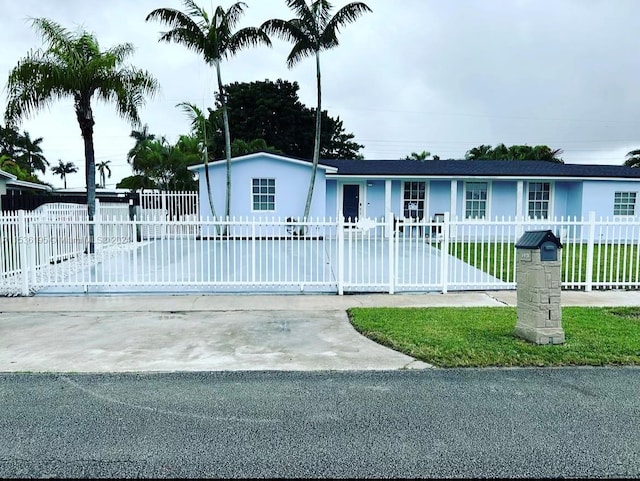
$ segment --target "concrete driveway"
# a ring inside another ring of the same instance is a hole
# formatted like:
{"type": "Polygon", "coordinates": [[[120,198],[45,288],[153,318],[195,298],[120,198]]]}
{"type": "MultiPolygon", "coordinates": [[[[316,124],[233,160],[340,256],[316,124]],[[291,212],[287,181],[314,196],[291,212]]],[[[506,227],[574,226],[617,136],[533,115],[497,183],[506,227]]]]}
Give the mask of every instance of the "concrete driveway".
{"type": "MultiPolygon", "coordinates": [[[[261,295],[175,296],[44,296],[2,299],[0,317],[0,372],[32,371],[39,372],[210,371],[261,370],[385,370],[426,368],[431,366],[379,345],[358,334],[347,320],[346,308],[359,306],[420,307],[453,306],[515,306],[516,291],[408,295],[299,295],[279,296],[261,295]]],[[[640,305],[640,291],[569,292],[562,293],[562,305],[640,305]]]]}
{"type": "Polygon", "coordinates": [[[379,345],[358,334],[350,324],[344,309],[336,308],[336,296],[237,296],[229,296],[41,297],[4,299],[0,316],[0,372],[30,371],[37,372],[210,371],[255,370],[385,370],[431,367],[410,357],[379,345]]]}

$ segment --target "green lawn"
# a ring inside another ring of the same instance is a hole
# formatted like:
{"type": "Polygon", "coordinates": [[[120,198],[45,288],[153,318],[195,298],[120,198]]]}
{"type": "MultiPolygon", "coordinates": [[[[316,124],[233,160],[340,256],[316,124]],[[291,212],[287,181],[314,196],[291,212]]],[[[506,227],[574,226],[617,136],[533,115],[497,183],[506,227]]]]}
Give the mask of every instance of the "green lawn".
{"type": "MultiPolygon", "coordinates": [[[[449,244],[449,253],[465,262],[506,282],[515,282],[514,269],[515,248],[513,243],[498,244],[494,243],[457,242],[449,244]]],[[[623,282],[640,282],[640,260],[637,246],[629,246],[613,244],[596,245],[594,247],[593,276],[592,281],[623,282]]],[[[567,244],[562,250],[562,282],[585,282],[586,278],[587,250],[587,243],[583,244],[567,244]]]]}
{"type": "Polygon", "coordinates": [[[469,308],[353,308],[348,310],[349,317],[356,330],[370,339],[420,360],[441,367],[535,366],[600,365],[640,365],[640,307],[620,308],[601,308],[567,307],[562,309],[562,323],[567,341],[562,345],[535,345],[513,336],[517,318],[516,307],[474,307],[469,308]]]}

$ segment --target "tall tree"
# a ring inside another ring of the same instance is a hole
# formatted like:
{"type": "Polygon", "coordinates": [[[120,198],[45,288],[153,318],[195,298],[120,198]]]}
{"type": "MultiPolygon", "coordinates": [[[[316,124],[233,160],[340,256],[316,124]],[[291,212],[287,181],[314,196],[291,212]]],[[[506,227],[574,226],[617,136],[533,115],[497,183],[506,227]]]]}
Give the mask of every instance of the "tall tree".
{"type": "Polygon", "coordinates": [[[96,167],[101,180],[99,185],[103,188],[107,187],[106,186],[106,177],[111,178],[111,170],[109,166],[112,160],[105,160],[107,161],[102,161],[97,164],[96,167]],[[105,177],[105,173],[107,174],[105,177]]]}
{"type": "Polygon", "coordinates": [[[64,188],[67,189],[67,175],[69,174],[78,172],[78,169],[73,162],[63,162],[60,158],[58,161],[58,165],[51,168],[53,174],[60,176],[64,183],[64,188]]]}
{"type": "MultiPolygon", "coordinates": [[[[235,82],[225,85],[225,91],[229,121],[233,128],[232,144],[237,141],[252,142],[257,139],[263,139],[269,148],[290,156],[311,159],[313,155],[315,111],[302,103],[298,97],[299,86],[296,82],[279,79],[274,81],[235,82]]],[[[343,122],[339,117],[333,118],[324,110],[322,116],[321,148],[320,157],[324,159],[358,159],[363,146],[354,141],[354,134],[345,132],[343,122]]],[[[220,127],[213,130],[215,138],[213,156],[218,159],[224,156],[224,134],[221,121],[220,127]]],[[[210,113],[210,119],[223,115],[219,100],[216,104],[216,110],[210,113]]]]}
{"type": "Polygon", "coordinates": [[[209,160],[212,155],[215,148],[213,137],[213,132],[219,123],[219,117],[210,115],[208,119],[206,119],[201,109],[194,104],[187,102],[181,102],[175,106],[180,107],[188,117],[191,123],[191,134],[201,141],[202,154],[205,167],[205,181],[207,189],[207,193],[211,214],[215,218],[216,214],[211,187],[209,170],[208,168],[209,160]]]}
{"type": "Polygon", "coordinates": [[[563,153],[562,149],[552,149],[545,145],[527,146],[529,145],[513,145],[508,147],[502,143],[493,148],[491,145],[482,145],[473,148],[466,152],[465,158],[468,160],[536,160],[563,163],[564,161],[559,156],[563,153]]]}
{"type": "Polygon", "coordinates": [[[135,140],[135,145],[129,151],[127,155],[127,161],[131,162],[136,153],[141,149],[143,145],[146,140],[155,140],[155,135],[150,133],[148,125],[144,124],[141,130],[132,130],[129,136],[135,140]]]}
{"type": "MultiPolygon", "coordinates": [[[[95,36],[83,30],[72,32],[45,17],[32,20],[32,25],[42,37],[46,48],[29,52],[10,73],[7,86],[8,102],[5,117],[8,124],[13,124],[35,112],[49,106],[53,101],[69,97],[73,99],[76,116],[84,142],[88,213],[89,220],[93,221],[95,210],[95,158],[93,138],[94,120],[92,106],[94,95],[100,100],[115,103],[118,114],[135,125],[139,124],[138,108],[143,104],[146,95],[154,95],[158,88],[157,81],[147,72],[123,63],[134,51],[132,44],[124,43],[102,52],[95,36]]],[[[94,253],[93,226],[89,226],[89,252],[94,253]]]]}
{"type": "Polygon", "coordinates": [[[332,7],[328,0],[314,0],[311,4],[307,4],[306,0],[286,0],[288,7],[294,11],[297,17],[287,21],[280,19],[272,19],[265,22],[262,27],[267,33],[274,34],[285,40],[293,43],[293,47],[287,58],[287,66],[291,68],[305,57],[314,56],[316,65],[317,95],[316,120],[312,171],[303,218],[308,218],[310,210],[320,152],[320,141],[322,104],[321,85],[320,52],[334,48],[339,44],[337,36],[339,30],[347,24],[353,22],[364,13],[372,11],[367,5],[361,2],[352,2],[343,7],[332,17],[331,12],[332,7]]]}
{"type": "Polygon", "coordinates": [[[175,145],[171,145],[164,137],[153,140],[147,140],[144,146],[133,159],[132,165],[135,175],[121,181],[118,186],[131,189],[134,184],[138,188],[153,188],[165,191],[176,190],[195,190],[197,185],[194,179],[194,173],[186,168],[200,162],[202,146],[198,138],[182,135],[175,145]]]}
{"type": "MultiPolygon", "coordinates": [[[[178,43],[203,56],[206,63],[215,67],[218,87],[222,101],[225,138],[225,150],[227,166],[225,217],[230,217],[231,173],[231,143],[228,117],[220,66],[222,60],[227,59],[244,48],[261,44],[271,45],[269,38],[262,30],[252,27],[246,27],[233,32],[246,8],[246,4],[242,2],[235,3],[226,10],[221,6],[217,7],[211,16],[206,11],[191,0],[183,0],[186,12],[168,8],[162,8],[154,10],[147,16],[146,20],[158,20],[172,29],[160,35],[160,41],[178,43]]],[[[205,171],[208,171],[208,159],[205,155],[205,171]]]]}
{"type": "MultiPolygon", "coordinates": [[[[430,155],[431,157],[431,153],[425,150],[424,150],[420,152],[413,152],[409,155],[404,158],[403,160],[414,160],[423,161],[427,160],[430,155]]],[[[434,160],[436,157],[438,156],[434,156],[434,160]]]]}
{"type": "Polygon", "coordinates": [[[18,152],[16,159],[19,165],[32,173],[38,170],[44,174],[49,163],[45,157],[41,145],[44,138],[40,137],[32,140],[29,133],[26,130],[18,138],[17,142],[18,152]]]}
{"type": "Polygon", "coordinates": [[[623,165],[636,168],[640,166],[640,149],[635,149],[626,154],[627,159],[625,161],[623,165]]]}
{"type": "Polygon", "coordinates": [[[466,152],[465,159],[470,160],[485,160],[490,158],[490,152],[492,152],[492,148],[491,145],[486,145],[482,144],[482,145],[473,148],[466,152]]]}
{"type": "Polygon", "coordinates": [[[15,128],[9,125],[4,127],[0,124],[0,155],[6,155],[12,159],[16,156],[16,152],[18,148],[18,144],[20,135],[19,131],[15,128]]]}

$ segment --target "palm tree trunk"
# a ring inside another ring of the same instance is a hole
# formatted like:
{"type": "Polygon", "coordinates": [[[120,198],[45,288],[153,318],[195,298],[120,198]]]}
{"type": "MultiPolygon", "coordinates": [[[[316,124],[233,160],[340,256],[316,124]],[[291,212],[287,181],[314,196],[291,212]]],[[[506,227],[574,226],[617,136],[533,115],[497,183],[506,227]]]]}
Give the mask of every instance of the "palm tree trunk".
{"type": "MultiPolygon", "coordinates": [[[[214,207],[209,171],[209,153],[207,143],[207,126],[206,121],[203,116],[203,147],[205,178],[206,183],[208,200],[211,212],[214,219],[216,218],[216,212],[214,207]]],[[[216,224],[216,232],[220,235],[220,228],[219,224],[216,224]]]]}
{"type": "Polygon", "coordinates": [[[316,121],[316,125],[314,145],[312,170],[303,218],[306,220],[309,217],[318,163],[319,161],[320,145],[321,123],[321,76],[319,55],[319,51],[316,51],[317,84],[317,100],[316,121]]]}
{"type": "Polygon", "coordinates": [[[92,115],[91,108],[87,106],[84,108],[79,108],[76,113],[84,142],[86,175],[87,201],[89,228],[89,238],[88,253],[93,254],[95,250],[94,227],[92,223],[94,219],[95,211],[95,157],[93,139],[93,128],[94,122],[92,115]]]}
{"type": "MultiPolygon", "coordinates": [[[[228,221],[230,214],[231,184],[231,151],[230,132],[227,108],[226,99],[221,77],[220,63],[219,60],[216,64],[217,79],[223,113],[223,118],[225,142],[226,172],[226,189],[225,212],[225,217],[228,221]]],[[[227,227],[225,224],[224,235],[227,233],[227,227]]]]}

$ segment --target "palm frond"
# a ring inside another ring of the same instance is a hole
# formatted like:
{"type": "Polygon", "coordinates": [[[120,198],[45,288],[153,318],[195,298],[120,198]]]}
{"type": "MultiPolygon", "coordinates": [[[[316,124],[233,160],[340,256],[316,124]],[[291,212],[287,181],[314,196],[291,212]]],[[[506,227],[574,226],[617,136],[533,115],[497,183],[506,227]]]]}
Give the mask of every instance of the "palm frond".
{"type": "Polygon", "coordinates": [[[129,57],[134,53],[135,49],[132,43],[124,43],[123,44],[119,44],[107,50],[105,53],[107,55],[113,56],[116,65],[121,65],[129,57]]]}
{"type": "Polygon", "coordinates": [[[32,26],[42,37],[45,44],[48,44],[49,48],[68,48],[72,43],[72,34],[66,29],[59,24],[46,18],[32,18],[31,21],[32,26]]]}
{"type": "Polygon", "coordinates": [[[192,0],[182,0],[185,7],[186,12],[188,16],[193,17],[200,18],[208,22],[208,16],[205,10],[198,5],[192,0]]]}
{"type": "Polygon", "coordinates": [[[226,26],[228,30],[233,30],[237,25],[247,6],[245,2],[237,2],[228,8],[224,16],[226,26]]]}
{"type": "Polygon", "coordinates": [[[247,27],[239,30],[230,37],[225,52],[225,57],[232,56],[244,48],[256,46],[262,44],[271,47],[271,42],[266,32],[258,28],[252,27],[247,27]]]}
{"type": "Polygon", "coordinates": [[[296,23],[294,19],[288,21],[280,19],[273,19],[265,21],[259,28],[269,35],[274,35],[283,40],[286,41],[295,43],[301,41],[305,36],[296,23]]]}
{"type": "Polygon", "coordinates": [[[288,68],[291,68],[301,60],[315,55],[316,51],[315,46],[308,44],[304,44],[300,42],[295,44],[288,56],[286,61],[288,68]]]}
{"type": "Polygon", "coordinates": [[[296,18],[300,19],[301,23],[311,28],[309,34],[316,38],[319,38],[319,32],[317,28],[317,22],[313,12],[314,6],[319,0],[313,3],[311,7],[307,4],[306,0],[287,0],[287,6],[296,13],[296,18]]]}
{"type": "Polygon", "coordinates": [[[340,28],[350,23],[352,23],[365,13],[373,11],[364,3],[362,2],[353,2],[343,7],[330,19],[326,25],[325,31],[332,31],[336,33],[340,31],[340,28]]]}
{"type": "Polygon", "coordinates": [[[191,124],[192,132],[196,132],[201,126],[200,124],[204,122],[204,115],[202,111],[199,107],[192,103],[188,102],[182,102],[175,105],[178,107],[186,114],[191,124]]]}
{"type": "Polygon", "coordinates": [[[44,108],[49,107],[53,102],[69,95],[73,90],[69,77],[66,73],[63,66],[48,60],[38,53],[32,53],[20,61],[9,74],[7,85],[8,99],[5,114],[5,122],[10,125],[15,125],[25,118],[44,108]]]}

